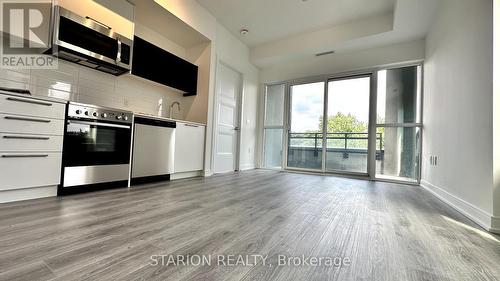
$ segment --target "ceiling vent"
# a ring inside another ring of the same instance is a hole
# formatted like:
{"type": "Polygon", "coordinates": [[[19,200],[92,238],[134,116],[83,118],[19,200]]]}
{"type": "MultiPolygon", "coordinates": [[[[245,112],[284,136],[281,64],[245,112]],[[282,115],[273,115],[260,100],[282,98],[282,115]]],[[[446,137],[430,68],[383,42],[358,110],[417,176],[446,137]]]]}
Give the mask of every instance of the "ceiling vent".
{"type": "Polygon", "coordinates": [[[315,54],[316,57],[324,56],[326,55],[330,55],[335,53],[335,51],[326,51],[328,52],[324,52],[315,54]]]}

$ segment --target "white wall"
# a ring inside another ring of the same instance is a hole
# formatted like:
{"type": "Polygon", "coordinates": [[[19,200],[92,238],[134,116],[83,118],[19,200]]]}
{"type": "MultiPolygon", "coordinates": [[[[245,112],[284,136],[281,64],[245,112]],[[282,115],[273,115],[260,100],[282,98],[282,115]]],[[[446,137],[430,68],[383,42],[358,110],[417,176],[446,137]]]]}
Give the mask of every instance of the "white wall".
{"type": "Polygon", "coordinates": [[[205,174],[208,175],[212,174],[211,167],[212,144],[213,132],[213,119],[215,83],[216,61],[220,60],[243,74],[244,81],[243,86],[244,103],[243,110],[242,139],[240,161],[240,166],[243,170],[255,167],[255,155],[256,137],[258,133],[256,126],[257,122],[258,89],[259,81],[258,69],[251,64],[249,58],[249,48],[231,34],[221,25],[216,23],[216,18],[194,0],[161,0],[160,3],[173,14],[212,41],[212,45],[210,49],[210,72],[209,77],[204,77],[209,81],[207,125],[206,153],[205,158],[205,174]]]}
{"type": "Polygon", "coordinates": [[[185,97],[185,103],[190,106],[186,114],[186,120],[207,124],[208,116],[208,108],[210,89],[211,63],[212,47],[212,43],[204,43],[187,50],[187,56],[190,61],[199,66],[198,73],[198,87],[196,96],[185,97]]]}
{"type": "Polygon", "coordinates": [[[216,21],[215,17],[211,14],[195,0],[159,0],[158,3],[187,24],[202,34],[210,40],[215,41],[216,33],[216,21]]]}
{"type": "Polygon", "coordinates": [[[317,75],[330,74],[368,68],[376,66],[419,60],[424,59],[425,45],[425,40],[418,40],[416,41],[398,44],[365,50],[348,52],[319,57],[312,56],[306,59],[296,60],[266,68],[261,69],[260,79],[262,83],[278,82],[292,79],[308,77],[317,75]]]}
{"type": "Polygon", "coordinates": [[[436,19],[426,42],[426,58],[424,68],[424,110],[423,155],[423,185],[445,200],[452,204],[488,229],[493,209],[492,191],[493,177],[493,130],[492,45],[492,0],[443,0],[436,19]],[[429,155],[438,155],[438,166],[429,166],[429,155]]]}
{"type": "Polygon", "coordinates": [[[218,61],[226,64],[242,74],[243,80],[243,101],[242,114],[241,135],[240,158],[240,169],[250,169],[256,167],[256,146],[258,134],[257,125],[258,119],[257,114],[258,110],[259,74],[258,70],[254,65],[250,63],[250,53],[249,48],[227,30],[226,28],[217,23],[216,52],[218,61]]]}
{"type": "Polygon", "coordinates": [[[495,228],[497,233],[500,233],[500,0],[494,0],[493,18],[494,24],[493,23],[494,31],[493,36],[494,44],[493,55],[494,59],[493,82],[493,112],[494,116],[493,123],[493,153],[493,172],[494,179],[493,190],[493,213],[494,217],[492,220],[492,227],[495,228]]]}

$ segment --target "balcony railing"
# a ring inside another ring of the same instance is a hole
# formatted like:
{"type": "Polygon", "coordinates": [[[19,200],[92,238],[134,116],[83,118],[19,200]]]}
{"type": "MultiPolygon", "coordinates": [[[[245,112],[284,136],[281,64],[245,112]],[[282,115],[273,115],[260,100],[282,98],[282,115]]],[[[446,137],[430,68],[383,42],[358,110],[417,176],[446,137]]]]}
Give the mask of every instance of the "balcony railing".
{"type": "MultiPolygon", "coordinates": [[[[341,133],[326,133],[327,151],[331,151],[347,153],[359,153],[368,154],[368,143],[369,137],[368,133],[350,133],[345,132],[341,133]]],[[[289,133],[289,144],[290,148],[305,148],[314,149],[315,155],[317,156],[319,151],[322,150],[323,133],[289,133]]],[[[376,133],[377,149],[377,159],[383,157],[383,140],[382,133],[376,133]]]]}

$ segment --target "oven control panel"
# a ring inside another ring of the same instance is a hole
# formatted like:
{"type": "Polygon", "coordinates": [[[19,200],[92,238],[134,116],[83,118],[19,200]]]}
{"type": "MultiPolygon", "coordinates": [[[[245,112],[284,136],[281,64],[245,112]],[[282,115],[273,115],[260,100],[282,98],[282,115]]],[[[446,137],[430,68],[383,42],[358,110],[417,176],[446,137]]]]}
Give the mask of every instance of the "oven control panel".
{"type": "Polygon", "coordinates": [[[126,123],[131,124],[133,119],[133,113],[131,112],[123,111],[102,107],[97,106],[80,104],[76,103],[69,103],[68,107],[67,118],[86,119],[113,122],[126,123]]]}

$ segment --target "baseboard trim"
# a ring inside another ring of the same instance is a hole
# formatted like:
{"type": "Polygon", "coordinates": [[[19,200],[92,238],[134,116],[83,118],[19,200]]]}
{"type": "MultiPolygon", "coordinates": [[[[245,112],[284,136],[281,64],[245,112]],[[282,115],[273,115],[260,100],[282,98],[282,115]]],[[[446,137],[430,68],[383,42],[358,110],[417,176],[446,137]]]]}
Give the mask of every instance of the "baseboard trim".
{"type": "Polygon", "coordinates": [[[486,230],[492,232],[496,232],[492,224],[493,216],[485,211],[471,204],[439,187],[436,186],[422,179],[421,183],[421,187],[428,191],[440,200],[453,208],[465,216],[473,221],[486,230]]]}
{"type": "Polygon", "coordinates": [[[240,169],[240,171],[245,171],[257,169],[256,168],[254,165],[244,165],[246,166],[241,166],[240,169]]]}
{"type": "Polygon", "coordinates": [[[187,172],[175,173],[171,175],[171,180],[176,180],[189,178],[200,177],[204,177],[205,175],[203,171],[193,171],[191,172],[187,172]]]}
{"type": "Polygon", "coordinates": [[[491,219],[491,226],[490,231],[497,234],[500,234],[500,217],[496,216],[493,216],[491,219]]]}

